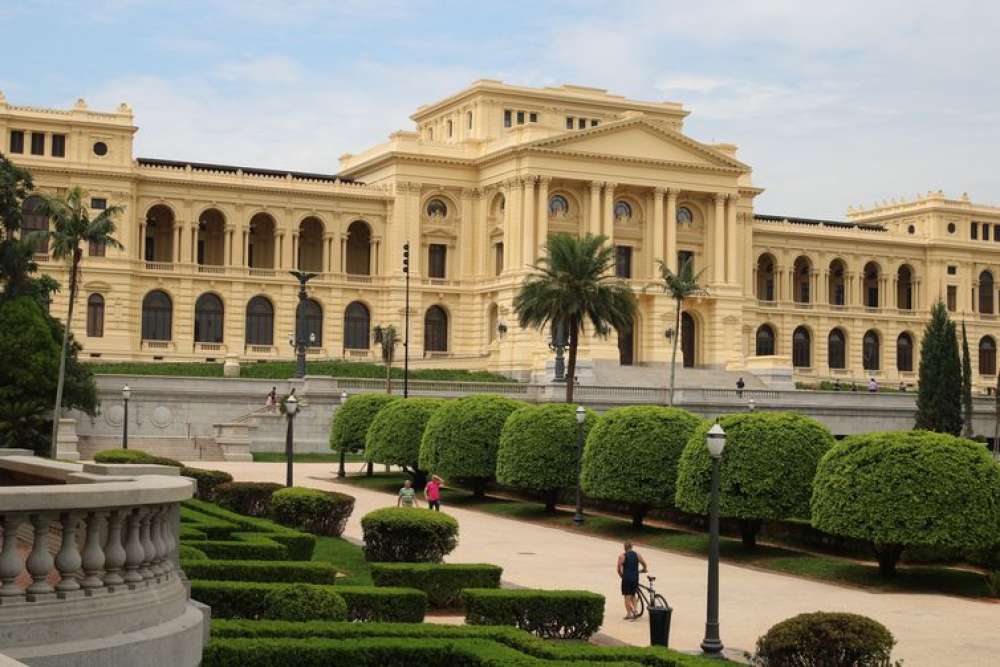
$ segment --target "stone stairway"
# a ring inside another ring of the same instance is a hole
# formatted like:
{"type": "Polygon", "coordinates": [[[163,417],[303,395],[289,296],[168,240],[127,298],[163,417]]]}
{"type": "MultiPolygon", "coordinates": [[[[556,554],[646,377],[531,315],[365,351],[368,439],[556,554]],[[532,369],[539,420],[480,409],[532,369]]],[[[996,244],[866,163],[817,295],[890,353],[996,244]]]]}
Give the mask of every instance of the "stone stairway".
{"type": "MultiPolygon", "coordinates": [[[[622,366],[614,362],[606,362],[597,360],[593,369],[594,379],[593,384],[597,386],[614,386],[655,387],[664,388],[668,386],[670,377],[669,364],[661,363],[637,366],[622,366]]],[[[685,368],[678,366],[676,373],[676,388],[687,388],[735,389],[738,378],[743,377],[746,389],[762,389],[767,387],[759,378],[750,373],[739,373],[719,369],[697,368],[685,368]]]]}

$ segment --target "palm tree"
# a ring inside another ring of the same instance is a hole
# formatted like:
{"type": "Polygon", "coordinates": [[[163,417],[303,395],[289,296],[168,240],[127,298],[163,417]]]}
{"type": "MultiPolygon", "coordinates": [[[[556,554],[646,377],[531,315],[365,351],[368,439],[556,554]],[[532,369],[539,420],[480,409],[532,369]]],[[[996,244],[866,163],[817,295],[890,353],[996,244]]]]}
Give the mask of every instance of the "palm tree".
{"type": "Polygon", "coordinates": [[[661,287],[664,293],[668,294],[676,301],[676,318],[673,339],[669,389],[669,405],[673,407],[674,401],[675,373],[677,352],[680,335],[680,323],[684,300],[695,295],[707,294],[707,290],[698,283],[703,271],[695,273],[693,259],[689,257],[682,264],[675,274],[663,260],[658,260],[660,274],[660,280],[646,287],[661,287]]]}
{"type": "Polygon", "coordinates": [[[526,278],[513,303],[521,327],[543,330],[549,325],[568,334],[568,365],[566,375],[566,402],[572,403],[579,338],[588,320],[598,336],[606,337],[612,328],[623,329],[632,325],[637,306],[636,297],[628,285],[613,275],[614,247],[606,245],[607,237],[588,235],[580,239],[567,234],[555,234],[547,240],[543,255],[533,266],[534,272],[526,278]]]}
{"type": "Polygon", "coordinates": [[[69,290],[67,318],[63,333],[57,388],[53,414],[52,436],[50,445],[51,456],[55,454],[59,425],[59,416],[65,380],[66,355],[79,277],[79,268],[83,252],[81,244],[86,243],[121,249],[122,245],[114,236],[116,228],[113,218],[125,211],[122,206],[109,206],[92,219],[84,191],[78,186],[73,188],[63,197],[45,196],[37,211],[47,217],[52,223],[52,230],[46,233],[50,241],[52,256],[69,262],[69,290]]]}
{"type": "Polygon", "coordinates": [[[373,328],[373,342],[381,346],[381,357],[386,369],[386,394],[392,394],[391,379],[391,368],[394,356],[394,349],[399,341],[397,331],[393,325],[379,325],[373,328]]]}

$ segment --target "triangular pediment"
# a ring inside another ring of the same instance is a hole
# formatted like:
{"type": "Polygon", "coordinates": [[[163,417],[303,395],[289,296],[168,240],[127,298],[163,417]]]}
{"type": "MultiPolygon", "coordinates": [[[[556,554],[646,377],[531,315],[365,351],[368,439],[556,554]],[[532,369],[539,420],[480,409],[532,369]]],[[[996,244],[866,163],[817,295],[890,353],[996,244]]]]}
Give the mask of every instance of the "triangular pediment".
{"type": "Polygon", "coordinates": [[[714,148],[691,139],[676,131],[645,119],[639,118],[615,122],[581,131],[569,131],[558,136],[534,142],[528,147],[547,151],[606,156],[616,158],[689,165],[696,167],[749,170],[748,166],[714,148]]]}

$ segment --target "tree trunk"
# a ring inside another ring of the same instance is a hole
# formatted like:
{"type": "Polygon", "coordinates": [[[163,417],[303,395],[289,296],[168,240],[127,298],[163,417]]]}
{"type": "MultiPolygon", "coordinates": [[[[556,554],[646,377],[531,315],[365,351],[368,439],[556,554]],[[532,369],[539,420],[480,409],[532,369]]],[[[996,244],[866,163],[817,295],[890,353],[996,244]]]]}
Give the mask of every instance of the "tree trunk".
{"type": "Polygon", "coordinates": [[[904,547],[898,544],[879,544],[877,543],[873,545],[878,562],[880,576],[884,578],[894,578],[896,574],[896,565],[900,557],[904,547]]]}
{"type": "Polygon", "coordinates": [[[391,357],[388,355],[383,355],[384,361],[386,365],[386,393],[392,395],[391,374],[391,357]]]}
{"type": "Polygon", "coordinates": [[[569,347],[567,367],[566,386],[566,402],[572,404],[574,400],[575,378],[577,356],[578,340],[578,332],[576,326],[575,320],[571,319],[570,324],[569,347]]]}
{"type": "Polygon", "coordinates": [[[644,518],[648,510],[648,506],[644,504],[634,507],[632,515],[632,527],[637,529],[643,527],[644,518]]]}
{"type": "Polygon", "coordinates": [[[415,467],[411,468],[403,466],[405,472],[410,475],[413,488],[417,491],[422,491],[425,487],[427,482],[428,474],[427,472],[415,467]]]}
{"type": "Polygon", "coordinates": [[[53,423],[49,455],[51,459],[56,457],[58,433],[65,376],[66,357],[71,324],[77,287],[77,275],[81,252],[81,248],[75,247],[73,254],[70,276],[70,291],[69,296],[67,318],[62,342],[55,403],[53,414],[53,423]]]}
{"type": "Polygon", "coordinates": [[[745,519],[741,521],[741,533],[742,543],[745,548],[752,548],[756,547],[756,541],[757,535],[762,525],[762,521],[758,519],[745,519]]]}
{"type": "Polygon", "coordinates": [[[675,326],[672,350],[672,355],[670,375],[669,396],[668,406],[674,406],[674,396],[676,360],[678,345],[680,338],[680,327],[682,300],[678,299],[677,302],[675,326]]]}
{"type": "Polygon", "coordinates": [[[553,489],[545,492],[545,512],[555,512],[559,494],[559,489],[553,489]]]}
{"type": "Polygon", "coordinates": [[[473,481],[473,494],[474,498],[481,499],[485,497],[486,480],[482,478],[475,478],[473,481]]]}
{"type": "Polygon", "coordinates": [[[371,477],[373,476],[374,472],[374,471],[373,467],[374,463],[370,461],[367,464],[366,476],[371,477]]]}

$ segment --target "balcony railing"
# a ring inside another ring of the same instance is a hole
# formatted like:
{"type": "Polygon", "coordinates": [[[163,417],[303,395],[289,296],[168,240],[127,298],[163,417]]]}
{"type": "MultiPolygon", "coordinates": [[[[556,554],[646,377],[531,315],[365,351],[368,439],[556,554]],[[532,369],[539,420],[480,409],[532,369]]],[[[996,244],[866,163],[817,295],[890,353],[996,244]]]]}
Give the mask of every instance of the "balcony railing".
{"type": "Polygon", "coordinates": [[[252,277],[274,277],[277,275],[277,271],[275,269],[263,268],[256,268],[252,267],[248,269],[248,274],[252,277]]]}
{"type": "Polygon", "coordinates": [[[175,347],[173,341],[147,340],[141,340],[141,346],[143,349],[154,350],[161,350],[172,351],[175,347]]]}
{"type": "Polygon", "coordinates": [[[221,265],[214,265],[198,264],[198,272],[208,274],[226,274],[226,267],[221,265]]]}
{"type": "Polygon", "coordinates": [[[147,270],[158,271],[173,271],[175,265],[171,262],[167,262],[145,261],[145,267],[147,270]]]}
{"type": "Polygon", "coordinates": [[[347,282],[350,282],[366,284],[372,284],[373,280],[371,275],[367,275],[345,274],[345,278],[347,282]]]}

